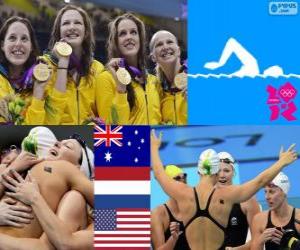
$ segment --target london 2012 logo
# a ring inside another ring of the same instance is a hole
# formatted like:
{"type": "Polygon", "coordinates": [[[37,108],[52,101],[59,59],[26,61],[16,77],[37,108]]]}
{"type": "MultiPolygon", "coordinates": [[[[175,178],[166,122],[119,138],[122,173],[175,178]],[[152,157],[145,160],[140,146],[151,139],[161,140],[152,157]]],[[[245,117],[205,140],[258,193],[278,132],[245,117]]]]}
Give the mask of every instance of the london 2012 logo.
{"type": "Polygon", "coordinates": [[[286,120],[291,121],[297,120],[297,119],[294,114],[297,110],[297,108],[294,102],[297,94],[297,89],[289,82],[287,82],[281,86],[277,89],[274,87],[270,85],[267,86],[267,91],[269,95],[267,100],[267,104],[268,104],[271,111],[270,120],[272,121],[276,120],[282,115],[286,120]]]}

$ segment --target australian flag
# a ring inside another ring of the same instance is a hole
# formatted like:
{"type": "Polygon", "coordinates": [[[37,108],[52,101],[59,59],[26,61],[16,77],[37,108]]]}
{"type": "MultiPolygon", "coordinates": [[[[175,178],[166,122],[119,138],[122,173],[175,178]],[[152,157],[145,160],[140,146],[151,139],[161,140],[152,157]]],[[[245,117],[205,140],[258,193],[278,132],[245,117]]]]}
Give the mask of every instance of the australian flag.
{"type": "Polygon", "coordinates": [[[146,126],[116,126],[104,125],[102,126],[95,126],[94,135],[95,165],[100,167],[103,166],[149,166],[150,164],[150,127],[146,126]]]}

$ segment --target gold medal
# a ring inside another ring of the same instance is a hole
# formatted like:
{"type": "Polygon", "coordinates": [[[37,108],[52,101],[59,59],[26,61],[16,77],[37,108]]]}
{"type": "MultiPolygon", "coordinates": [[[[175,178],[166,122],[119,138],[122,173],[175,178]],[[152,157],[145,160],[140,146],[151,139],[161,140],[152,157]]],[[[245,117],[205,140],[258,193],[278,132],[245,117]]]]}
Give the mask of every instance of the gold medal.
{"type": "Polygon", "coordinates": [[[40,63],[36,65],[33,70],[33,75],[36,80],[40,82],[44,82],[48,80],[50,76],[50,69],[49,69],[47,64],[41,63],[40,63]]]}
{"type": "Polygon", "coordinates": [[[179,89],[181,90],[185,88],[187,85],[187,74],[184,72],[180,72],[182,73],[179,73],[175,76],[174,81],[175,86],[179,89]]]}
{"type": "Polygon", "coordinates": [[[116,70],[116,74],[118,81],[125,85],[128,85],[131,81],[131,76],[129,72],[124,68],[123,67],[119,67],[117,71],[116,70]]]}
{"type": "Polygon", "coordinates": [[[55,48],[57,52],[60,56],[66,57],[71,55],[72,51],[72,47],[67,43],[65,42],[57,42],[55,46],[55,48]]]}

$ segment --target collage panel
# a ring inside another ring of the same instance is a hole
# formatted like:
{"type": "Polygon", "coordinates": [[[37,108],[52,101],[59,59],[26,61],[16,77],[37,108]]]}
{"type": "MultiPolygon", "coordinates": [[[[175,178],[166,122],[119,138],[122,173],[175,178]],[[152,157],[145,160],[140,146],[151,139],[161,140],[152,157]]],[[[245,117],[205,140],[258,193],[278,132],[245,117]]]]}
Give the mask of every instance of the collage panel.
{"type": "Polygon", "coordinates": [[[299,141],[299,126],[189,126],[185,127],[163,127],[155,128],[155,132],[152,136],[151,147],[152,166],[151,179],[151,233],[153,248],[168,247],[175,249],[234,249],[239,246],[249,249],[263,249],[298,249],[300,228],[298,223],[300,216],[299,170],[297,156],[299,141]]]}
{"type": "Polygon", "coordinates": [[[299,103],[298,89],[300,76],[298,72],[299,38],[296,34],[299,22],[298,1],[276,0],[253,0],[249,2],[229,0],[212,0],[208,1],[184,0],[110,0],[37,0],[15,1],[0,0],[0,126],[0,185],[0,250],[34,249],[141,249],[179,250],[250,249],[259,250],[300,249],[300,204],[298,159],[299,131],[299,103]]]}
{"type": "Polygon", "coordinates": [[[298,45],[300,41],[295,31],[300,20],[298,13],[298,1],[262,0],[255,0],[246,4],[242,1],[226,0],[203,1],[201,5],[195,0],[189,0],[189,15],[188,30],[197,31],[189,33],[188,45],[190,54],[189,81],[189,124],[198,125],[220,125],[245,124],[258,125],[299,124],[299,84],[299,71],[297,64],[300,52],[298,45]]]}
{"type": "Polygon", "coordinates": [[[94,233],[93,229],[94,219],[93,213],[94,201],[94,187],[93,183],[94,173],[94,163],[92,127],[88,126],[51,126],[47,127],[39,126],[1,126],[0,141],[1,155],[0,174],[1,178],[0,191],[1,195],[0,204],[0,249],[6,250],[11,249],[37,249],[93,249],[93,239],[94,233]]]}
{"type": "Polygon", "coordinates": [[[1,43],[0,58],[0,120],[3,138],[3,165],[1,164],[0,190],[4,195],[0,205],[0,249],[151,249],[150,205],[150,126],[110,126],[104,124],[157,125],[187,125],[187,1],[144,1],[138,4],[133,1],[62,1],[56,0],[30,1],[0,1],[0,39],[1,43]],[[115,142],[119,148],[130,148],[119,153],[119,161],[115,162],[115,150],[111,151],[115,142]],[[38,125],[70,125],[42,127],[25,126],[21,127],[8,125],[38,125]],[[124,144],[113,135],[124,134],[124,144]],[[128,157],[133,156],[133,146],[138,156],[128,162],[128,157]],[[140,138],[136,142],[127,134],[140,138]],[[101,151],[104,144],[108,151],[101,151]]]}
{"type": "Polygon", "coordinates": [[[94,245],[95,249],[150,249],[150,235],[151,231],[150,226],[150,126],[107,126],[95,126],[94,133],[95,171],[95,208],[94,212],[95,218],[95,240],[94,245]]]}
{"type": "Polygon", "coordinates": [[[1,85],[0,100],[0,115],[2,124],[31,125],[41,124],[48,125],[125,124],[134,125],[187,124],[187,6],[186,0],[175,2],[170,0],[161,3],[157,0],[149,2],[145,0],[138,5],[133,1],[61,1],[57,0],[37,1],[28,0],[19,2],[1,1],[0,18],[1,27],[0,34],[1,45],[0,56],[0,81],[1,85]],[[159,11],[152,6],[160,6],[159,11]]]}

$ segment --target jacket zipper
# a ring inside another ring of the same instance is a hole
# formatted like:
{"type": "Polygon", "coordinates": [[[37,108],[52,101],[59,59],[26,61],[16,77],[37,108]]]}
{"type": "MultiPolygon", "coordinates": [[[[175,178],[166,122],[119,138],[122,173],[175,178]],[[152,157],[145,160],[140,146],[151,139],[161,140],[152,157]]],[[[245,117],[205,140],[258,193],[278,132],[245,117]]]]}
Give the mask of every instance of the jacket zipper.
{"type": "Polygon", "coordinates": [[[80,102],[79,97],[79,90],[78,90],[80,83],[81,78],[80,75],[77,75],[75,83],[76,85],[76,91],[77,107],[77,125],[80,125],[80,109],[79,109],[80,107],[79,100],[80,102]]]}
{"type": "Polygon", "coordinates": [[[149,117],[148,104],[147,94],[145,91],[145,99],[146,103],[147,117],[147,123],[149,126],[149,117]]]}
{"type": "Polygon", "coordinates": [[[143,85],[144,94],[146,103],[146,107],[147,117],[147,124],[145,125],[149,125],[149,113],[148,106],[147,91],[147,84],[145,83],[147,83],[146,81],[143,85]]]}
{"type": "Polygon", "coordinates": [[[76,87],[76,92],[77,106],[77,124],[80,125],[79,121],[80,121],[79,117],[80,119],[79,115],[80,117],[79,106],[80,108],[79,101],[79,94],[78,87],[76,87]]]}
{"type": "Polygon", "coordinates": [[[174,103],[173,101],[174,106],[175,120],[175,124],[173,125],[177,125],[177,118],[176,105],[176,94],[175,93],[173,94],[174,98],[174,103]]]}

